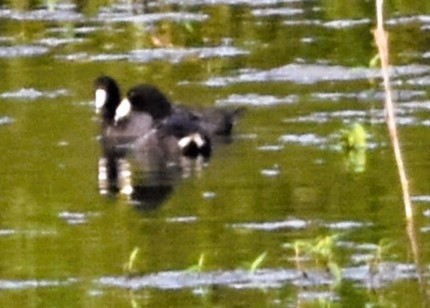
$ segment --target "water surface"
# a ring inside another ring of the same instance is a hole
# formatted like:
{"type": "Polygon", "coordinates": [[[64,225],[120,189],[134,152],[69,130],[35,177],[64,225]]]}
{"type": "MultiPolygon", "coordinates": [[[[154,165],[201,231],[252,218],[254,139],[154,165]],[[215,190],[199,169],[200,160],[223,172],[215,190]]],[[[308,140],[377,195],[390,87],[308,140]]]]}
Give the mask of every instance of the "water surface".
{"type": "Polygon", "coordinates": [[[416,240],[419,250],[414,252],[406,229],[399,183],[385,126],[379,70],[369,65],[376,52],[371,34],[374,16],[373,2],[333,1],[174,1],[133,3],[121,1],[56,2],[48,7],[38,2],[2,2],[0,8],[0,141],[2,145],[0,214],[0,302],[2,306],[89,306],[93,307],[164,306],[255,306],[310,307],[328,304],[335,306],[425,306],[429,257],[430,206],[428,112],[430,6],[422,1],[387,2],[387,25],[390,35],[393,86],[402,145],[414,202],[416,240]],[[247,107],[247,113],[240,119],[230,142],[218,145],[208,165],[159,175],[146,172],[128,158],[117,165],[124,175],[122,184],[133,187],[133,193],[109,193],[99,175],[103,167],[98,140],[99,124],[92,103],[92,82],[100,73],[116,77],[124,90],[138,82],[155,83],[175,102],[190,106],[247,107]],[[367,149],[346,153],[339,145],[341,131],[356,122],[361,123],[368,134],[367,149]],[[317,254],[295,254],[294,246],[301,241],[316,246],[319,240],[333,238],[328,260],[339,268],[338,276],[326,269],[327,260],[317,254]],[[138,249],[131,271],[124,268],[134,249],[138,249]],[[265,252],[267,257],[252,271],[252,263],[265,252]],[[196,271],[189,270],[203,256],[203,265],[196,271]]]}

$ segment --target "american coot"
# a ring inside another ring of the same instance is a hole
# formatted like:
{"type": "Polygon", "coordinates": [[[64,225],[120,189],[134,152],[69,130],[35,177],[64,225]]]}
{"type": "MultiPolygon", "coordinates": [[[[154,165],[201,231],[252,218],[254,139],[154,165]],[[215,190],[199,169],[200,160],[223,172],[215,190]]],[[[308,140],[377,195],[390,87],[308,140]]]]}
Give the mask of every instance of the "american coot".
{"type": "MultiPolygon", "coordinates": [[[[128,117],[121,120],[116,119],[116,114],[119,104],[120,106],[121,95],[119,87],[116,81],[112,78],[108,76],[101,76],[95,80],[95,102],[96,112],[101,114],[101,125],[102,129],[101,133],[102,137],[102,143],[107,146],[122,146],[132,142],[150,131],[153,127],[154,123],[154,119],[150,114],[141,112],[128,112],[128,117]]],[[[164,95],[154,87],[148,87],[153,93],[157,92],[160,99],[164,98],[164,95]]]]}
{"type": "Polygon", "coordinates": [[[211,151],[211,142],[209,134],[203,127],[201,122],[192,113],[185,110],[176,109],[176,111],[169,101],[151,86],[145,85],[139,85],[132,88],[128,91],[127,96],[121,103],[116,110],[115,121],[119,123],[126,121],[134,114],[148,114],[152,117],[154,129],[136,140],[134,147],[137,151],[150,153],[155,152],[157,157],[164,157],[161,153],[165,154],[165,160],[170,161],[178,156],[184,156],[190,158],[196,158],[200,156],[206,160],[210,157],[211,151]]]}
{"type": "Polygon", "coordinates": [[[209,134],[201,127],[200,122],[195,120],[185,113],[174,113],[161,121],[157,128],[157,137],[160,141],[166,139],[165,146],[169,146],[170,144],[175,143],[179,151],[183,156],[194,159],[200,156],[205,160],[208,160],[212,151],[212,143],[209,134]]]}
{"type": "Polygon", "coordinates": [[[145,113],[150,115],[156,121],[162,120],[172,114],[172,108],[170,103],[163,93],[154,86],[146,84],[141,84],[131,88],[127,93],[126,97],[122,100],[121,104],[116,108],[115,121],[119,122],[127,119],[134,113],[145,113]]]}
{"type": "Polygon", "coordinates": [[[194,116],[199,119],[202,127],[212,136],[230,136],[233,128],[236,121],[245,111],[244,107],[231,110],[217,108],[201,110],[193,110],[194,116]]]}
{"type": "Polygon", "coordinates": [[[151,86],[145,85],[137,85],[129,90],[125,99],[122,100],[116,111],[115,120],[119,121],[122,119],[126,119],[132,115],[132,113],[137,111],[150,113],[156,121],[172,115],[179,115],[184,119],[198,123],[201,129],[205,130],[209,136],[213,137],[220,136],[230,136],[237,118],[243,114],[245,109],[243,107],[232,110],[216,108],[206,109],[189,109],[183,106],[176,105],[172,105],[165,96],[151,86]]]}
{"type": "Polygon", "coordinates": [[[96,108],[102,115],[102,143],[105,148],[121,148],[125,145],[131,145],[136,152],[151,157],[155,157],[167,162],[180,155],[190,158],[196,158],[201,155],[206,161],[211,153],[211,144],[210,137],[191,113],[183,111],[172,112],[172,106],[166,97],[156,87],[144,84],[133,87],[127,92],[127,96],[120,104],[120,90],[115,80],[107,76],[100,76],[95,83],[95,102],[96,108]]]}
{"type": "Polygon", "coordinates": [[[97,113],[102,113],[102,124],[105,126],[112,125],[114,120],[115,112],[120,102],[121,96],[120,90],[115,80],[110,77],[106,76],[101,76],[94,81],[95,98],[95,105],[97,113]]]}

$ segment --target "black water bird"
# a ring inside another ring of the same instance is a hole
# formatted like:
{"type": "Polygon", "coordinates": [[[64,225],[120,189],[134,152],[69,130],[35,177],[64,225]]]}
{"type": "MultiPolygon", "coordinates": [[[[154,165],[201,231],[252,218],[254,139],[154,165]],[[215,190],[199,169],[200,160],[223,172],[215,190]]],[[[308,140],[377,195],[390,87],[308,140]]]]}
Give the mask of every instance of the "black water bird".
{"type": "Polygon", "coordinates": [[[221,136],[230,136],[236,119],[244,112],[243,108],[232,110],[218,108],[200,109],[191,109],[182,106],[171,104],[166,96],[157,87],[146,84],[140,84],[129,89],[124,99],[120,101],[121,93],[115,80],[107,75],[97,78],[95,85],[95,100],[96,110],[101,111],[102,117],[102,137],[106,143],[115,145],[137,143],[132,147],[144,150],[145,147],[157,153],[167,151],[165,156],[172,156],[172,153],[179,153],[190,158],[201,156],[206,159],[211,155],[212,139],[221,136]]]}
{"type": "Polygon", "coordinates": [[[201,127],[200,122],[190,118],[189,115],[181,113],[175,113],[166,118],[158,124],[156,129],[151,133],[144,137],[136,141],[138,147],[144,144],[150,143],[154,144],[155,139],[159,147],[167,153],[167,158],[171,159],[179,155],[180,156],[192,159],[202,158],[204,161],[208,161],[212,152],[212,143],[211,138],[207,132],[201,127]]]}
{"type": "Polygon", "coordinates": [[[121,146],[126,145],[133,149],[135,153],[151,159],[147,161],[154,162],[158,165],[178,160],[178,156],[184,156],[190,158],[202,157],[207,161],[211,153],[211,141],[209,135],[201,126],[196,116],[186,110],[174,109],[165,95],[155,86],[143,84],[132,87],[127,93],[126,97],[120,102],[121,93],[118,85],[114,79],[108,76],[101,76],[95,80],[95,103],[96,109],[102,116],[102,145],[107,148],[125,149],[121,146]]]}
{"type": "Polygon", "coordinates": [[[172,108],[171,104],[167,98],[159,89],[154,86],[146,84],[140,84],[129,89],[126,96],[117,107],[115,117],[116,122],[127,120],[135,113],[146,114],[150,115],[154,121],[159,121],[171,115],[172,113],[172,108]]]}
{"type": "MultiPolygon", "coordinates": [[[[122,109],[119,109],[121,101],[121,94],[120,89],[117,83],[112,77],[106,76],[102,76],[96,79],[94,87],[95,95],[95,102],[96,112],[101,114],[102,142],[110,146],[117,146],[126,145],[133,142],[138,138],[149,132],[154,126],[154,117],[152,113],[128,111],[126,117],[118,120],[118,113],[126,106],[122,105],[122,109]]],[[[146,94],[154,101],[150,104],[154,106],[162,105],[166,99],[162,93],[156,88],[151,86],[147,86],[146,91],[150,94],[146,94]]]]}
{"type": "Polygon", "coordinates": [[[238,117],[243,114],[245,109],[243,107],[231,110],[218,108],[198,109],[193,109],[170,103],[168,99],[156,88],[149,85],[141,84],[130,89],[127,93],[126,97],[117,108],[115,117],[116,121],[128,118],[132,112],[142,112],[150,114],[156,122],[173,115],[181,117],[181,122],[186,121],[190,121],[195,123],[211,137],[222,136],[230,136],[234,125],[238,117]]]}

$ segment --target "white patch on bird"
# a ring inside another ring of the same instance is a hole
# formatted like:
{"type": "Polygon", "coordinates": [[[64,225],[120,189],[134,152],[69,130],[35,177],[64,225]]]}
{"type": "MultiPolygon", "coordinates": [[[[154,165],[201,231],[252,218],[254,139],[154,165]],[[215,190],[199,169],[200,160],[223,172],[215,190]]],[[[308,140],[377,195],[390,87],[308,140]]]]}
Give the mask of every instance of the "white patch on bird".
{"type": "Polygon", "coordinates": [[[197,144],[198,148],[200,148],[205,145],[205,141],[202,137],[201,134],[197,133],[196,133],[192,135],[193,137],[194,142],[197,144]]]}
{"type": "Polygon", "coordinates": [[[182,149],[189,145],[192,140],[193,140],[191,136],[187,136],[182,138],[178,141],[178,146],[182,149]]]}
{"type": "Polygon", "coordinates": [[[199,149],[200,148],[204,146],[206,142],[205,141],[199,133],[196,133],[189,135],[180,139],[178,142],[178,146],[182,149],[189,145],[191,142],[195,142],[195,143],[199,149]]]}
{"type": "Polygon", "coordinates": [[[106,103],[107,97],[107,92],[103,89],[97,89],[95,92],[95,103],[96,113],[99,113],[101,109],[104,105],[106,103]]]}
{"type": "Polygon", "coordinates": [[[126,117],[130,114],[131,110],[131,105],[130,101],[126,98],[122,100],[120,104],[116,109],[114,121],[117,122],[126,117]]]}

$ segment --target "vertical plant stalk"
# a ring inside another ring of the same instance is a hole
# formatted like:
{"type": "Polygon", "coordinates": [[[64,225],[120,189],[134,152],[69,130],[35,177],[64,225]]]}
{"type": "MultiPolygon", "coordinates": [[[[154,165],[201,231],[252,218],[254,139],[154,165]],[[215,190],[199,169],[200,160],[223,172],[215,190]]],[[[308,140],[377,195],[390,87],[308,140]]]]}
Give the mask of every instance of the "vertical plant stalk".
{"type": "Polygon", "coordinates": [[[385,103],[386,121],[393,149],[398,170],[403,194],[403,199],[406,218],[409,222],[412,218],[413,214],[410,198],[408,181],[402,157],[397,130],[393,101],[392,100],[392,93],[389,72],[389,64],[387,34],[384,29],[383,22],[384,22],[383,15],[383,0],[376,0],[377,18],[377,27],[373,32],[376,44],[377,44],[379,55],[381,60],[381,64],[383,79],[385,94],[385,103]]]}
{"type": "Polygon", "coordinates": [[[387,34],[384,29],[383,24],[384,20],[383,15],[383,0],[376,0],[377,27],[373,32],[375,41],[377,45],[380,58],[384,84],[385,96],[385,104],[386,120],[394,152],[397,165],[403,193],[403,197],[405,212],[407,223],[407,233],[410,241],[413,258],[418,274],[418,279],[420,283],[422,300],[426,307],[428,302],[426,275],[422,275],[423,268],[420,266],[419,257],[419,248],[416,235],[413,217],[413,212],[410,197],[407,177],[402,158],[397,131],[391,87],[389,75],[389,59],[387,34]]]}

